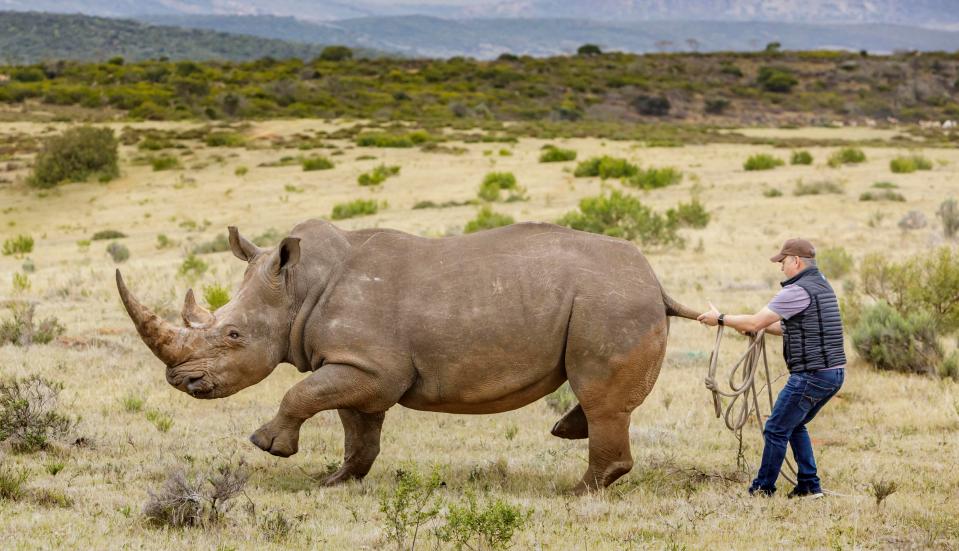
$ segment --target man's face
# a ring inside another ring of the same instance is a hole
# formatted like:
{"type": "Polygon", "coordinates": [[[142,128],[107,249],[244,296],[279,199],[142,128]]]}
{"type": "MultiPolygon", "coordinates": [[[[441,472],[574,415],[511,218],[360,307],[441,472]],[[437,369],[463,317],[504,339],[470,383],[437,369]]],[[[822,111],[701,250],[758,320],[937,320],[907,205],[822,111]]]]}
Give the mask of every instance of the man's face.
{"type": "Polygon", "coordinates": [[[798,256],[787,256],[780,262],[781,270],[785,275],[787,279],[792,277],[803,268],[798,256]]]}

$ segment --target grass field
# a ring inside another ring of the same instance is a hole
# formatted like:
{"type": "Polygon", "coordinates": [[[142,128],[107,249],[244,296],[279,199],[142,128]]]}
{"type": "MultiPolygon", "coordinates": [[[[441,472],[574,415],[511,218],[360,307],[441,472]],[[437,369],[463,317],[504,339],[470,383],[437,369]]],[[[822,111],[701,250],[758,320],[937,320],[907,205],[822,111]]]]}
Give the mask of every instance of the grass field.
{"type": "MultiPolygon", "coordinates": [[[[744,492],[762,449],[756,424],[746,426],[747,473],[736,468],[736,440],[712,414],[711,398],[702,383],[715,333],[687,320],[673,320],[664,371],[646,402],[634,412],[631,433],[635,469],[608,490],[578,498],[567,493],[586,468],[586,443],[553,439],[548,431],[559,415],[542,400],[518,411],[489,416],[431,414],[395,407],[386,415],[381,456],[365,481],[323,488],[315,481],[342,458],[342,430],[335,412],[322,412],[304,426],[298,455],[283,460],[258,451],[246,438],[274,413],[285,390],[303,376],[284,364],[263,382],[225,400],[197,401],[167,385],[161,364],[140,341],[117,296],[106,239],[77,244],[101,230],[121,230],[131,258],[121,265],[126,281],[143,302],[174,319],[187,288],[221,284],[235,290],[245,267],[228,252],[199,255],[210,267],[193,282],[177,273],[188,251],[236,225],[251,238],[273,229],[282,234],[302,219],[331,216],[332,205],[361,197],[387,203],[377,214],[335,222],[343,228],[388,227],[432,237],[458,233],[480,207],[471,205],[413,210],[415,203],[473,200],[486,172],[512,171],[530,200],[495,204],[493,210],[524,220],[554,221],[580,200],[609,188],[630,191],[660,212],[696,195],[713,216],[705,230],[683,230],[686,247],[645,251],[670,295],[687,305],[704,308],[708,299],[727,312],[755,311],[775,293],[781,273],[768,259],[787,237],[804,236],[822,248],[841,245],[858,260],[875,251],[902,258],[946,243],[934,213],[942,200],[958,195],[959,149],[929,149],[933,171],[892,175],[889,160],[908,153],[885,131],[857,130],[857,139],[890,140],[887,147],[866,147],[866,162],[832,169],[825,163],[835,148],[811,147],[812,166],[790,166],[788,150],[740,144],[659,148],[597,139],[521,140],[515,144],[443,144],[464,149],[459,154],[403,149],[363,148],[332,139],[315,152],[269,146],[285,138],[348,123],[261,121],[245,131],[252,145],[244,148],[205,147],[195,140],[168,152],[180,159],[180,169],[154,171],[134,146],[121,147],[121,177],[107,184],[74,182],[43,193],[23,185],[30,155],[9,154],[0,171],[0,241],[25,233],[35,238],[29,290],[16,293],[10,283],[25,260],[0,256],[0,299],[36,300],[38,317],[57,316],[67,332],[50,345],[0,347],[0,378],[38,374],[64,384],[59,409],[81,419],[71,440],[29,455],[0,449],[3,465],[28,471],[27,498],[0,501],[0,540],[4,549],[62,548],[231,549],[273,548],[378,549],[387,546],[379,498],[394,491],[396,469],[426,473],[437,465],[445,485],[436,496],[460,504],[468,490],[531,510],[531,517],[514,539],[516,549],[880,549],[959,548],[959,386],[950,381],[879,372],[860,362],[846,340],[850,364],[844,388],[810,427],[827,496],[824,501],[787,501],[788,483],[772,499],[751,499],[744,492]],[[199,469],[243,458],[252,474],[240,503],[216,527],[187,529],[155,528],[141,514],[142,505],[175,465],[199,469]],[[645,168],[672,166],[685,173],[681,184],[647,192],[629,190],[616,181],[573,177],[575,162],[537,163],[541,147],[548,142],[577,151],[579,160],[602,154],[625,157],[645,168]],[[881,180],[895,183],[905,202],[859,202],[859,195],[881,180]],[[299,162],[270,167],[282,158],[323,154],[336,164],[332,170],[305,171],[299,162]],[[380,186],[359,187],[357,177],[381,164],[402,168],[380,186]],[[743,161],[760,152],[786,160],[787,165],[761,172],[744,172],[743,161]],[[844,193],[793,196],[799,182],[834,182],[844,193]],[[286,538],[267,538],[263,519],[277,512],[292,523],[286,538]],[[930,224],[921,230],[901,231],[896,222],[911,209],[923,212],[930,224]],[[898,489],[878,505],[874,485],[894,481],[898,489]],[[33,497],[46,489],[63,492],[67,499],[52,504],[33,497]],[[140,410],[123,404],[130,397],[144,400],[140,410]],[[158,233],[167,236],[168,246],[158,249],[158,233]]],[[[64,127],[7,122],[0,127],[0,140],[49,134],[64,127]]],[[[842,138],[843,129],[763,130],[773,135],[842,138]]],[[[417,549],[441,547],[431,532],[439,520],[422,530],[417,549]]],[[[769,338],[774,373],[783,374],[778,337],[769,338]]],[[[746,341],[727,337],[723,358],[731,362],[746,341]]],[[[154,123],[159,128],[186,128],[188,123],[154,123]]],[[[832,282],[841,295],[847,281],[832,282]]]]}

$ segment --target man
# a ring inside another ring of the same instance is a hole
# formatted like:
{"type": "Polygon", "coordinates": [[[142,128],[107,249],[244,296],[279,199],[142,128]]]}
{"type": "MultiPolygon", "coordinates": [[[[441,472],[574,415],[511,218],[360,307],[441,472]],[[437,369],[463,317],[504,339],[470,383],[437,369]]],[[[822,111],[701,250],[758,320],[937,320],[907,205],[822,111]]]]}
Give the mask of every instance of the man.
{"type": "Polygon", "coordinates": [[[732,315],[721,314],[710,302],[710,311],[699,316],[698,321],[710,326],[725,325],[744,333],[755,333],[764,328],[767,334],[782,335],[785,360],[790,374],[787,383],[778,396],[763,432],[765,443],[759,472],[749,488],[750,495],[772,495],[776,490],[775,484],[785,458],[787,441],[792,448],[798,471],[797,485],[788,496],[819,498],[823,496],[809,435],[806,426],[843,384],[845,362],[841,318],[837,299],[831,286],[816,266],[814,248],[808,240],[788,239],[779,253],[769,260],[779,263],[787,279],[781,283],[782,288],[767,306],[754,314],[732,315]]]}

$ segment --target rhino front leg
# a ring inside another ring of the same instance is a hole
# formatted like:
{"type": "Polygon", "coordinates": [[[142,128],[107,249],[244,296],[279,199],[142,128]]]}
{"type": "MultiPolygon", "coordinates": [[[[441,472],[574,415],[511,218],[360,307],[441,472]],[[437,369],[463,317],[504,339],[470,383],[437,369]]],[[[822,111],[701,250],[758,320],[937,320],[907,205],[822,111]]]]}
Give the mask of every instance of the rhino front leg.
{"type": "Polygon", "coordinates": [[[385,417],[385,412],[373,413],[364,413],[359,411],[339,408],[338,412],[344,428],[344,460],[342,466],[323,481],[323,485],[335,485],[353,479],[362,479],[368,473],[380,451],[380,438],[382,425],[385,417]]]}
{"type": "MultiPolygon", "coordinates": [[[[320,411],[333,409],[377,411],[382,412],[394,405],[405,390],[400,384],[393,384],[385,378],[378,375],[376,371],[359,369],[352,366],[337,364],[328,364],[295,385],[287,391],[274,418],[254,432],[250,439],[257,447],[274,455],[286,457],[297,453],[300,427],[308,419],[320,411]]],[[[366,446],[365,450],[351,465],[362,466],[360,459],[369,455],[373,448],[366,446]]],[[[383,413],[366,415],[381,415],[379,422],[375,427],[376,444],[375,448],[378,453],[379,434],[383,413]]],[[[361,442],[368,443],[373,433],[368,432],[361,442]]],[[[347,455],[351,451],[348,440],[347,455]]],[[[351,428],[346,428],[348,436],[351,428]]]]}

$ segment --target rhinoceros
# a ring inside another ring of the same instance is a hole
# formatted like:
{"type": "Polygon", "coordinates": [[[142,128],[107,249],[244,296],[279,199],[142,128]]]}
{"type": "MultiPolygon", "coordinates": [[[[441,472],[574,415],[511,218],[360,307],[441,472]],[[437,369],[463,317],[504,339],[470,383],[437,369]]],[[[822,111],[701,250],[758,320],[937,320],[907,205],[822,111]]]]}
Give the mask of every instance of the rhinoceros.
{"type": "Polygon", "coordinates": [[[669,315],[693,319],[699,314],[668,297],[645,257],[632,242],[544,223],[522,223],[455,237],[425,238],[390,229],[343,230],[321,219],[299,223],[275,248],[260,248],[229,227],[231,252],[247,264],[242,283],[232,299],[213,314],[198,305],[190,289],[182,310],[184,328],[171,324],[141,304],[126,287],[118,269],[116,276],[120,297],[141,338],[166,367],[167,382],[198,399],[224,398],[260,381],[284,361],[309,374],[285,393],[275,417],[255,431],[250,439],[259,448],[282,458],[297,453],[300,425],[320,411],[337,409],[345,434],[344,462],[324,483],[331,484],[366,476],[378,455],[385,412],[396,404],[416,410],[469,414],[491,414],[520,408],[550,394],[567,380],[578,401],[552,428],[552,435],[569,439],[588,438],[588,468],[574,491],[581,492],[607,486],[633,468],[629,442],[630,413],[648,396],[659,374],[666,347],[669,315]]]}

